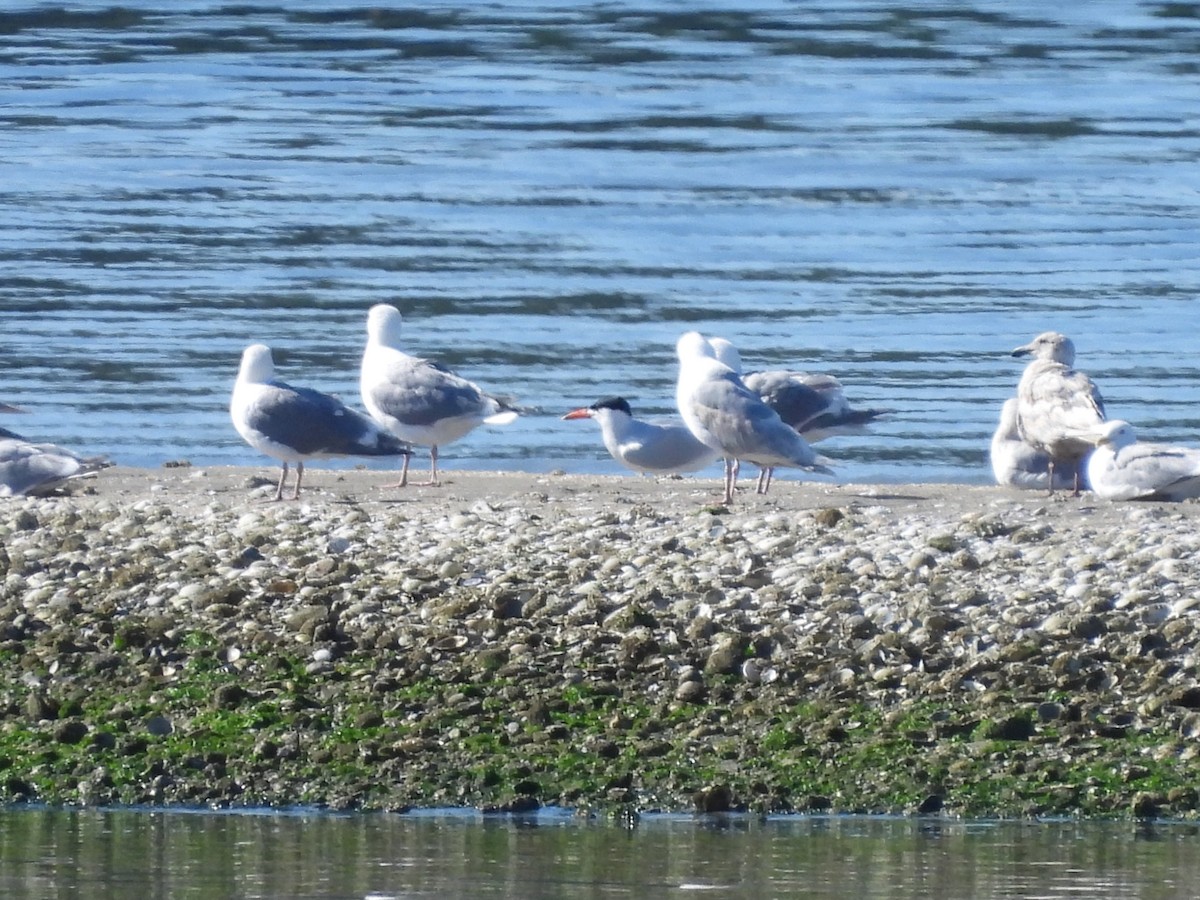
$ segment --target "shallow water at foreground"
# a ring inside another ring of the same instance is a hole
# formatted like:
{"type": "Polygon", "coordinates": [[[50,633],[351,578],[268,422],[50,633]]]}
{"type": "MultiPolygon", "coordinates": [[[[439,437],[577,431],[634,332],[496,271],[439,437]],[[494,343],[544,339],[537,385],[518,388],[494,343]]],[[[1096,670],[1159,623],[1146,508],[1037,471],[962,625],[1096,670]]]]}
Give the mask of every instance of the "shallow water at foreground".
{"type": "Polygon", "coordinates": [[[548,811],[527,818],[487,817],[455,811],[394,815],[367,815],[51,810],[0,810],[0,894],[8,898],[75,897],[401,898],[432,897],[578,898],[680,896],[914,898],[1175,898],[1194,897],[1200,885],[1200,836],[1192,825],[948,822],[931,819],[780,817],[763,821],[741,817],[645,816],[634,829],[583,822],[564,812],[548,811]]]}

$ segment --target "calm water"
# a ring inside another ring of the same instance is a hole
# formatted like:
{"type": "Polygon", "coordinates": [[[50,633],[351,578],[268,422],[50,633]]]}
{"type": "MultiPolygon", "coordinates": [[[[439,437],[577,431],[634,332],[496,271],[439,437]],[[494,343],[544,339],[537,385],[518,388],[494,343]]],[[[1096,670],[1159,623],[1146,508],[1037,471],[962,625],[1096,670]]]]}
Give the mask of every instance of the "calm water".
{"type": "Polygon", "coordinates": [[[1192,900],[1200,890],[1200,836],[1194,826],[944,823],[934,821],[801,818],[702,821],[684,817],[649,817],[634,831],[547,815],[519,822],[463,816],[406,816],[234,815],[133,812],[9,811],[0,812],[0,893],[13,900],[28,898],[357,898],[379,900],[426,897],[537,898],[782,897],[924,900],[931,898],[1052,900],[1085,897],[1192,900]]]}
{"type": "Polygon", "coordinates": [[[675,338],[688,327],[732,338],[751,368],[784,365],[837,373],[858,402],[897,410],[872,436],[826,443],[843,480],[988,480],[984,453],[995,415],[1020,373],[1007,351],[1048,327],[1070,332],[1111,410],[1159,440],[1200,440],[1198,333],[1200,185],[1200,15],[1195,4],[1159,2],[1034,3],[1017,0],[874,2],[526,2],[381,8],[320,0],[283,4],[108,0],[68,4],[7,3],[0,22],[0,395],[36,410],[12,427],[129,462],[257,463],[227,422],[226,403],[242,346],[271,343],[284,377],[356,398],[365,309],[386,300],[404,311],[412,347],[523,403],[529,415],[506,429],[482,430],[444,452],[448,467],[615,472],[589,422],[559,422],[564,411],[619,392],[647,415],[671,412],[675,338]]]}

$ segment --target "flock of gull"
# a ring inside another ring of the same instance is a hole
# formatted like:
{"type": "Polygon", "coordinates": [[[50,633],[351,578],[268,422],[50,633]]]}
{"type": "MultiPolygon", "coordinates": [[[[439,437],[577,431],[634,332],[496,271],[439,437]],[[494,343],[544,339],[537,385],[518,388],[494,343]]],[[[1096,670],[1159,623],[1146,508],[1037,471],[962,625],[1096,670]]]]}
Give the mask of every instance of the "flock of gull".
{"type": "MultiPolygon", "coordinates": [[[[661,424],[637,419],[625,399],[616,395],[564,414],[563,420],[595,419],[608,454],[624,466],[640,473],[671,474],[699,471],[722,457],[725,469],[723,503],[732,503],[742,462],[760,467],[756,491],[766,494],[777,466],[832,475],[831,462],[811,446],[833,435],[858,433],[889,410],[852,408],[839,381],[834,376],[783,370],[744,373],[739,353],[729,341],[689,331],[677,340],[676,403],[681,421],[661,424]]],[[[430,448],[429,485],[439,485],[438,450],[481,425],[507,425],[519,416],[518,408],[428,359],[408,354],[401,347],[401,313],[384,303],[370,308],[359,384],[365,414],[318,390],[290,385],[277,378],[270,348],[255,343],[244,350],[230,405],[232,424],[248,444],[283,465],[274,499],[283,499],[290,463],[297,469],[292,497],[299,498],[306,460],[350,456],[400,457],[402,468],[396,487],[407,486],[413,445],[430,448]]],[[[1031,357],[1013,396],[1004,403],[990,450],[995,481],[1009,487],[1079,492],[1086,487],[1102,498],[1178,500],[1200,496],[1200,450],[1140,442],[1128,421],[1106,419],[1100,391],[1087,375],[1074,369],[1075,349],[1069,337],[1048,331],[1012,353],[1031,357]]],[[[109,461],[82,457],[60,447],[32,442],[0,427],[0,497],[51,492],[70,479],[92,475],[109,461]]],[[[21,411],[0,402],[0,413],[21,411]]]]}

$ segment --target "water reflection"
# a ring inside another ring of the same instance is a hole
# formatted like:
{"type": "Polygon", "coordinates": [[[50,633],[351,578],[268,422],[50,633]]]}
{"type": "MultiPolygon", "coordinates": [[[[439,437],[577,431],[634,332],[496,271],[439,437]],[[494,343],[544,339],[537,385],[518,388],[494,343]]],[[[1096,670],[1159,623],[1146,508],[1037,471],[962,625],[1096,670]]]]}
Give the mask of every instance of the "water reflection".
{"type": "Polygon", "coordinates": [[[1200,876],[1195,826],[1061,823],[968,823],[936,820],[786,817],[769,819],[645,816],[636,829],[581,822],[556,811],[521,820],[453,813],[412,815],[224,814],[190,812],[9,810],[0,813],[0,891],[6,897],[255,897],[366,898],[418,897],[579,898],[667,896],[696,890],[719,896],[774,897],[950,898],[1185,897],[1200,876]]]}

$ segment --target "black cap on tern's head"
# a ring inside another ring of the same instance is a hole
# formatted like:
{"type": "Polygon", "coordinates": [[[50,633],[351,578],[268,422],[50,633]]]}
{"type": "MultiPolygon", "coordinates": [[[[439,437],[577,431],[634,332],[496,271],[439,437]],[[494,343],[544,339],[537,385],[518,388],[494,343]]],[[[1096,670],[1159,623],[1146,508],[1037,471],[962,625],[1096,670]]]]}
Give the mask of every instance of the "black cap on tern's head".
{"type": "Polygon", "coordinates": [[[587,407],[579,408],[564,415],[561,419],[568,420],[586,418],[593,418],[596,412],[606,409],[622,412],[632,417],[631,407],[623,397],[609,397],[598,401],[587,407]]]}
{"type": "Polygon", "coordinates": [[[619,411],[632,416],[631,407],[623,397],[615,396],[602,399],[591,405],[592,410],[609,409],[619,411]]]}

